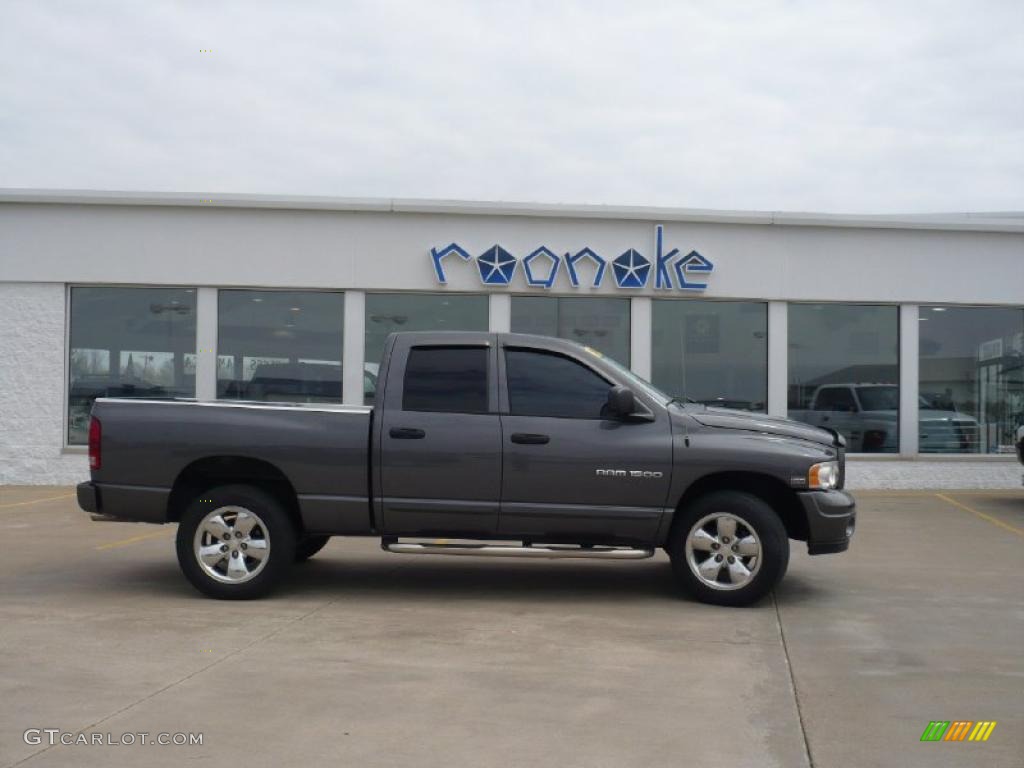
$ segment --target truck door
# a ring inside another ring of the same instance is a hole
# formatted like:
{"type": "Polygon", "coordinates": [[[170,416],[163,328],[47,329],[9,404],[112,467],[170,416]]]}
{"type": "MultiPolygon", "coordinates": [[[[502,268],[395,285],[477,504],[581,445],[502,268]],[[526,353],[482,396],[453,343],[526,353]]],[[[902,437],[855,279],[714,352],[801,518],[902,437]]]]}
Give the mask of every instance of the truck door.
{"type": "Polygon", "coordinates": [[[492,342],[481,343],[479,334],[473,334],[474,343],[459,344],[457,334],[447,343],[418,343],[414,335],[397,336],[391,352],[383,393],[377,392],[380,424],[377,430],[379,494],[375,500],[380,530],[390,535],[467,537],[496,533],[499,505],[501,462],[500,420],[497,411],[496,345],[492,342]]]}
{"type": "Polygon", "coordinates": [[[502,501],[498,532],[511,538],[531,538],[538,541],[569,540],[615,540],[651,542],[655,537],[665,506],[671,478],[672,460],[671,424],[663,413],[654,422],[629,422],[607,418],[603,412],[612,383],[591,367],[557,352],[504,346],[498,359],[504,379],[502,427],[503,443],[502,501]]]}

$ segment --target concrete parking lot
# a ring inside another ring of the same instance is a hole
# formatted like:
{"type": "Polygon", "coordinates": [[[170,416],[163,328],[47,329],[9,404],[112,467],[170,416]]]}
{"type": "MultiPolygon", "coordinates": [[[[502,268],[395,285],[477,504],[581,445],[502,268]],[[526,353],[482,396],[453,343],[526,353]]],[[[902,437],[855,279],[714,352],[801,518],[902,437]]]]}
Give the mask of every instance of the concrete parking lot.
{"type": "Polygon", "coordinates": [[[788,575],[772,599],[750,609],[712,608],[674,595],[665,556],[642,562],[521,562],[383,554],[373,540],[335,540],[270,600],[230,604],[200,598],[176,571],[172,527],[93,523],[76,507],[71,488],[0,488],[0,766],[229,765],[458,766],[1022,766],[1024,760],[1024,491],[861,492],[859,525],[852,549],[844,555],[811,558],[796,544],[788,575]],[[202,733],[202,745],[72,745],[26,744],[27,728],[126,740],[123,734],[202,733]],[[998,721],[987,743],[919,742],[930,720],[998,721]]]}

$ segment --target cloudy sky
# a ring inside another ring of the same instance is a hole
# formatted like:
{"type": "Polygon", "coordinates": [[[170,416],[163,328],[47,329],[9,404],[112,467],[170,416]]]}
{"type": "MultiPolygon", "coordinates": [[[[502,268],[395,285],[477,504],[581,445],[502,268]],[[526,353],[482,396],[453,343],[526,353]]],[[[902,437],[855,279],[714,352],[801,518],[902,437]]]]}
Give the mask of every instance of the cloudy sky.
{"type": "Polygon", "coordinates": [[[1024,1],[837,2],[586,2],[478,0],[474,2],[135,2],[4,0],[0,6],[0,186],[470,199],[850,212],[1024,210],[1024,1]]]}

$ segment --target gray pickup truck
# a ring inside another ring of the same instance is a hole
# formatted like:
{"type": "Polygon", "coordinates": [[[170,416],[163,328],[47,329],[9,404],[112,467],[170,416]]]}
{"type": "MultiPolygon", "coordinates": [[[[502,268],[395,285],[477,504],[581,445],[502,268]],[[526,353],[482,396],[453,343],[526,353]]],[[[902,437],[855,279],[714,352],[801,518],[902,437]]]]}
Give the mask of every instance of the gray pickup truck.
{"type": "Polygon", "coordinates": [[[380,366],[375,407],[190,400],[97,399],[88,426],[91,481],[78,485],[78,504],[96,519],[178,524],[177,555],[184,574],[199,591],[216,598],[253,598],[279,584],[295,561],[310,558],[333,536],[376,536],[390,553],[638,560],[666,549],[678,587],[701,601],[725,605],[746,605],[765,595],[784,574],[789,560],[789,538],[806,542],[811,555],[846,551],[855,526],[855,501],[844,491],[844,441],[838,433],[792,421],[682,402],[664,394],[623,367],[590,348],[560,339],[513,334],[408,332],[388,337],[380,366]]]}

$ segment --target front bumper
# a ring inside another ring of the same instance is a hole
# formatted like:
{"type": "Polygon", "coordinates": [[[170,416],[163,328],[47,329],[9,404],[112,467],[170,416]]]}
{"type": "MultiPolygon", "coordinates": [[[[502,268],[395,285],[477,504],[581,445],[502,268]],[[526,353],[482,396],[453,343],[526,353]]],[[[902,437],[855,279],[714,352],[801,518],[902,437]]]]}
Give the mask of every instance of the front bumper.
{"type": "Polygon", "coordinates": [[[811,491],[798,493],[806,517],[808,532],[807,542],[809,555],[815,555],[835,553],[847,550],[856,525],[856,506],[853,497],[843,491],[811,491]]]}

